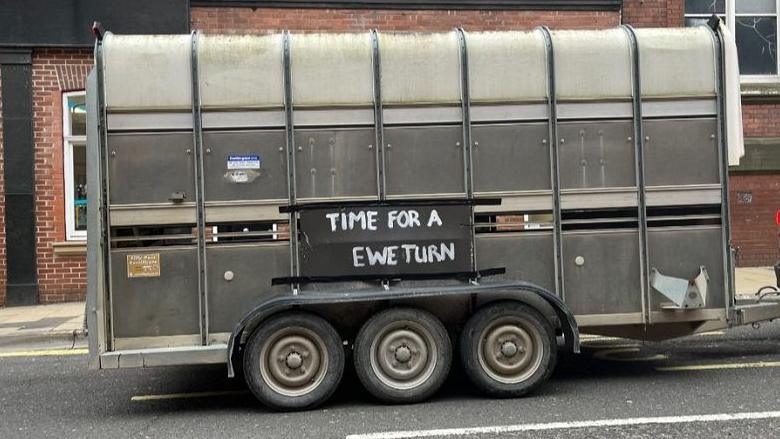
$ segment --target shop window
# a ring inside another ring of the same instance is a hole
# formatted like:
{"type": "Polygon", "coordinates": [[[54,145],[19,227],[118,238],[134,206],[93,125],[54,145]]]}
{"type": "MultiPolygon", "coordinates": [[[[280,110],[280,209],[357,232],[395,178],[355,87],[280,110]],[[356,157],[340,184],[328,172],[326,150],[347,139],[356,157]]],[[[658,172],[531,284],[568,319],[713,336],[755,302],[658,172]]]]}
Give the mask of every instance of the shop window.
{"type": "Polygon", "coordinates": [[[715,13],[725,20],[728,26],[733,30],[738,50],[740,71],[743,82],[753,82],[778,81],[778,58],[777,54],[778,38],[778,12],[780,0],[685,0],[685,18],[686,26],[698,25],[706,22],[709,16],[715,13]]]}
{"type": "Polygon", "coordinates": [[[64,170],[66,230],[68,240],[86,240],[87,226],[87,195],[88,197],[86,174],[86,114],[85,93],[81,91],[64,93],[63,98],[64,170]]]}

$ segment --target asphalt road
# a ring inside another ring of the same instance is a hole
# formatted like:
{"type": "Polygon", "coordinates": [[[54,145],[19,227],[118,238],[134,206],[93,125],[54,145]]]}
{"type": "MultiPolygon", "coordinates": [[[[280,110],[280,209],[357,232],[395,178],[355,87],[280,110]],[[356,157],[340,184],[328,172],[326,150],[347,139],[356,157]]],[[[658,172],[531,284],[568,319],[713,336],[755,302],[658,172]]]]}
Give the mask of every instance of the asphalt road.
{"type": "Polygon", "coordinates": [[[747,328],[653,344],[638,344],[625,340],[587,340],[583,355],[563,356],[553,377],[542,390],[530,397],[508,400],[482,398],[457,370],[436,398],[418,405],[388,406],[376,403],[362,390],[353,375],[347,375],[337,395],[325,406],[312,412],[272,413],[257,404],[241,383],[226,379],[224,367],[191,367],[136,370],[88,371],[85,355],[0,357],[0,438],[75,437],[175,437],[332,438],[379,439],[415,437],[523,438],[584,437],[774,437],[780,430],[780,321],[756,329],[747,328]]]}

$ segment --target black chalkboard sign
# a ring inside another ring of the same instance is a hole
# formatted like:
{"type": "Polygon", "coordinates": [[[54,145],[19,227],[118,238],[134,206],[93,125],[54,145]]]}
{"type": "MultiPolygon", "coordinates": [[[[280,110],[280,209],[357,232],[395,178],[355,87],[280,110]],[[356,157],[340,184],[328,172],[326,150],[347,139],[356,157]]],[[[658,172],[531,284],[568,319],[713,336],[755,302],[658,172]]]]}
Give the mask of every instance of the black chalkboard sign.
{"type": "Polygon", "coordinates": [[[357,206],[349,207],[335,206],[301,210],[299,214],[299,228],[300,276],[306,278],[349,278],[421,276],[473,272],[472,253],[472,206],[452,204],[442,205],[410,205],[357,206]]]}

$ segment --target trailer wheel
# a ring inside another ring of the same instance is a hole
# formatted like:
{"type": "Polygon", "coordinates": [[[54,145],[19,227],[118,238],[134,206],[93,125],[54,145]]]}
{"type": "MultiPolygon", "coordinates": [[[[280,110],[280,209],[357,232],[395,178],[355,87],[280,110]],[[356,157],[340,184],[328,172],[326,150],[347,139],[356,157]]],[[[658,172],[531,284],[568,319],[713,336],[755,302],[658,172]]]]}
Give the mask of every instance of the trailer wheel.
{"type": "Polygon", "coordinates": [[[460,355],[465,372],[476,386],[488,395],[499,397],[514,397],[521,396],[533,391],[550,376],[555,367],[557,356],[555,333],[551,325],[538,311],[527,305],[514,301],[503,301],[489,304],[477,311],[467,322],[461,335],[460,355]]]}
{"type": "Polygon", "coordinates": [[[257,399],[269,407],[278,410],[293,410],[314,408],[327,400],[337,388],[343,373],[345,357],[340,337],[334,328],[324,319],[314,314],[302,312],[287,312],[269,318],[254,331],[247,342],[244,358],[244,374],[248,386],[257,399]]]}
{"type": "Polygon", "coordinates": [[[429,397],[439,389],[448,375],[452,360],[452,346],[446,330],[440,321],[429,312],[412,308],[394,308],[382,312],[369,319],[361,328],[356,338],[354,360],[356,372],[362,384],[376,398],[389,403],[412,403],[421,401],[429,397]]]}

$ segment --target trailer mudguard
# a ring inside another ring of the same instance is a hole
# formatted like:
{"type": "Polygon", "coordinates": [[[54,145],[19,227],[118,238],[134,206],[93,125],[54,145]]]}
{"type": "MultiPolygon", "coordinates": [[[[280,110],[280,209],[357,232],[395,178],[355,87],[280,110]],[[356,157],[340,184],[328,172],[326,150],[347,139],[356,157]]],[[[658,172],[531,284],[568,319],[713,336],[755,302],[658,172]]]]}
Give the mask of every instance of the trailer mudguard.
{"type": "Polygon", "coordinates": [[[394,288],[387,289],[381,288],[352,291],[319,291],[307,294],[277,296],[258,305],[241,319],[232,332],[228,342],[227,357],[228,377],[235,377],[235,363],[244,332],[253,330],[264,320],[276,313],[300,305],[315,305],[358,302],[366,302],[382,300],[394,300],[471,295],[476,294],[482,299],[490,301],[492,296],[498,299],[514,299],[536,307],[533,303],[528,303],[524,298],[525,292],[536,294],[551,305],[559,319],[567,348],[576,353],[580,352],[579,330],[575,318],[563,301],[551,292],[533,283],[521,281],[485,283],[456,286],[440,287],[394,288]]]}

